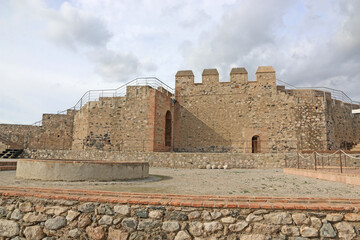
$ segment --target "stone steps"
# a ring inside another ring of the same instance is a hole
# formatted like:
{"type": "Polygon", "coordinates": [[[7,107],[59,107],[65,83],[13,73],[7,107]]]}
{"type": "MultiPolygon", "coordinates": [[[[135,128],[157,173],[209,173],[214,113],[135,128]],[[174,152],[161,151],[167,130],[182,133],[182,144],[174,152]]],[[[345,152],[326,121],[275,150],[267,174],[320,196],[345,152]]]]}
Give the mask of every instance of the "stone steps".
{"type": "Polygon", "coordinates": [[[23,150],[24,149],[7,149],[1,153],[0,154],[0,160],[1,158],[4,159],[15,159],[17,158],[22,154],[23,150]]]}
{"type": "Polygon", "coordinates": [[[9,171],[16,170],[17,162],[15,161],[0,161],[0,171],[9,171]]]}

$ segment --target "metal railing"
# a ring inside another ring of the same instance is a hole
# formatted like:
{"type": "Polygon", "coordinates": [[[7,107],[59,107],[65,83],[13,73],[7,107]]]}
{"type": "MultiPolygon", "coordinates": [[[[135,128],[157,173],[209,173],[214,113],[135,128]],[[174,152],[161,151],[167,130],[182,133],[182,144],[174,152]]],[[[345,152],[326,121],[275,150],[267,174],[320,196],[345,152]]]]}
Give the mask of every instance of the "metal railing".
{"type": "MultiPolygon", "coordinates": [[[[157,89],[160,87],[164,89],[169,93],[174,94],[174,89],[169,86],[157,78],[155,77],[144,77],[142,78],[136,78],[118,88],[114,89],[92,90],[87,91],[78,101],[73,107],[67,109],[62,111],[58,111],[57,114],[67,114],[67,110],[80,110],[87,102],[96,101],[103,97],[122,97],[126,96],[126,88],[129,86],[148,86],[152,88],[157,89]]],[[[32,126],[42,126],[42,121],[39,121],[32,124],[32,126]]]]}
{"type": "MultiPolygon", "coordinates": [[[[347,94],[340,90],[335,89],[326,87],[298,87],[290,84],[286,82],[279,79],[276,79],[279,84],[284,86],[287,87],[285,90],[317,90],[323,92],[323,94],[330,93],[333,100],[336,100],[353,105],[354,105],[360,108],[360,102],[356,101],[353,101],[347,94]]],[[[301,92],[299,95],[301,96],[301,92]]]]}
{"type": "Polygon", "coordinates": [[[0,132],[0,142],[2,142],[6,144],[9,144],[10,142],[10,135],[6,134],[0,132]]]}
{"type": "Polygon", "coordinates": [[[170,87],[156,77],[145,77],[143,78],[137,78],[115,89],[95,90],[90,90],[86,92],[74,106],[66,110],[58,112],[58,114],[66,114],[67,110],[79,110],[88,102],[92,101],[96,101],[103,97],[121,97],[126,96],[126,88],[129,86],[148,86],[157,89],[160,87],[164,89],[168,92],[172,94],[174,93],[174,89],[170,87]]]}

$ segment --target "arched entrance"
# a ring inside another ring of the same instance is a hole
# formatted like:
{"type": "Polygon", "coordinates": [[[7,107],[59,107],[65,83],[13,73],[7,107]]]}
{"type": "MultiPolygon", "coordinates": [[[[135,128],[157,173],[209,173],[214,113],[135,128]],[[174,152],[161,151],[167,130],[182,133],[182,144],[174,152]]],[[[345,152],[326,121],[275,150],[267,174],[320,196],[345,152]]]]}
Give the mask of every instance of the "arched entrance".
{"type": "Polygon", "coordinates": [[[259,153],[260,151],[260,137],[256,135],[257,136],[253,136],[252,139],[252,153],[259,153]]]}
{"type": "Polygon", "coordinates": [[[171,112],[169,111],[166,112],[165,127],[165,146],[167,147],[171,147],[171,138],[172,132],[171,134],[172,126],[172,119],[171,112]]]}

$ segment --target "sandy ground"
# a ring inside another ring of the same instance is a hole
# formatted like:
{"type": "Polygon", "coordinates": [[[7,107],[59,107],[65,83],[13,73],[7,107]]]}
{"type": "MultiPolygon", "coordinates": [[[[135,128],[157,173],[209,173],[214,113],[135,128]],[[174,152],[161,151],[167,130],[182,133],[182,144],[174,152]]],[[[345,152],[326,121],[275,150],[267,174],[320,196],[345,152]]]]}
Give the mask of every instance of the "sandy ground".
{"type": "Polygon", "coordinates": [[[0,185],[13,186],[46,187],[55,188],[78,189],[88,189],[114,191],[129,192],[156,193],[188,194],[199,195],[228,195],[233,196],[237,195],[258,196],[280,196],[303,197],[331,197],[354,198],[360,198],[360,186],[351,185],[340,183],[284,174],[281,169],[269,169],[265,170],[261,169],[232,169],[228,170],[218,169],[213,170],[201,169],[180,169],[158,168],[150,168],[150,172],[151,176],[146,180],[126,181],[104,182],[49,182],[22,180],[15,179],[15,171],[8,171],[0,172],[0,185]]]}

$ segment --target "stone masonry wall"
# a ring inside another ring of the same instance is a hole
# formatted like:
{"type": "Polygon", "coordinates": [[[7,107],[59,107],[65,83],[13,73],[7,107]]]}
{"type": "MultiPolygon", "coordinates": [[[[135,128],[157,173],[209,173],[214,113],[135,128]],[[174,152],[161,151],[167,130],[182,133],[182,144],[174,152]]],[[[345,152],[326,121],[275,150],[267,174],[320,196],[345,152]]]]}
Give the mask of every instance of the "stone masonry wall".
{"type": "Polygon", "coordinates": [[[259,67],[256,75],[258,80],[254,82],[248,82],[247,71],[243,68],[232,69],[230,76],[230,82],[219,82],[219,77],[216,69],[204,69],[202,83],[194,83],[194,76],[191,71],[179,71],[176,76],[175,98],[177,102],[175,113],[175,141],[174,145],[176,151],[187,151],[222,152],[233,151],[248,153],[252,151],[252,136],[260,136],[260,152],[295,151],[299,149],[309,149],[326,150],[326,134],[325,117],[323,109],[323,99],[315,95],[313,90],[309,90],[311,97],[306,96],[300,99],[287,91],[277,90],[275,72],[272,67],[259,67]]]}
{"type": "Polygon", "coordinates": [[[69,111],[65,114],[43,114],[42,126],[21,125],[7,124],[0,124],[0,132],[4,133],[9,135],[12,147],[15,148],[22,148],[45,149],[70,149],[72,144],[73,124],[74,111],[69,111]]]}
{"type": "Polygon", "coordinates": [[[113,239],[129,240],[138,239],[173,239],[177,240],[206,239],[242,239],[247,240],[288,239],[359,239],[360,215],[356,211],[346,210],[314,210],[320,208],[308,209],[295,209],[297,205],[278,210],[271,209],[273,206],[284,207],[280,204],[270,204],[270,209],[261,209],[259,205],[248,208],[244,206],[239,208],[235,206],[227,207],[201,206],[195,207],[181,206],[181,204],[192,205],[193,201],[184,201],[170,202],[165,199],[152,200],[153,204],[137,204],[135,199],[134,203],[119,203],[122,199],[112,199],[117,203],[98,202],[101,198],[94,198],[94,202],[67,200],[58,200],[21,197],[2,196],[0,200],[0,237],[4,239],[31,239],[35,240],[46,239],[90,239],[94,240],[113,239]]]}
{"type": "Polygon", "coordinates": [[[91,149],[104,150],[131,151],[164,151],[164,137],[163,128],[166,111],[172,111],[171,106],[171,94],[162,89],[156,90],[148,86],[128,86],[126,97],[101,97],[98,101],[88,102],[75,116],[73,149],[78,150],[83,149],[87,150],[91,149]]]}
{"type": "MultiPolygon", "coordinates": [[[[225,164],[229,168],[272,168],[297,167],[297,158],[296,154],[290,153],[247,154],[241,153],[175,153],[153,152],[124,152],[89,150],[85,150],[81,151],[77,150],[32,150],[26,149],[23,157],[35,159],[70,159],[77,160],[130,161],[148,161],[151,167],[189,168],[224,168],[225,164]]],[[[311,154],[311,157],[306,159],[300,159],[300,168],[313,168],[314,162],[311,154]]],[[[331,164],[337,166],[337,157],[335,156],[331,159],[331,164]]],[[[348,167],[350,163],[350,160],[348,160],[348,167]]],[[[319,158],[319,164],[321,163],[319,158]]]]}
{"type": "Polygon", "coordinates": [[[327,99],[325,112],[326,111],[327,140],[328,149],[332,150],[341,148],[346,149],[351,149],[355,145],[359,143],[360,137],[360,118],[359,114],[355,115],[351,114],[352,108],[360,108],[356,105],[345,104],[342,102],[330,99],[327,99]]]}

